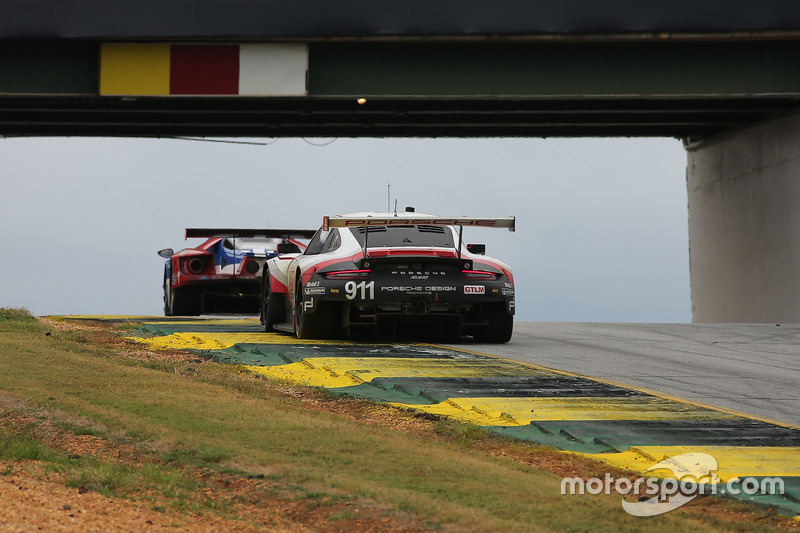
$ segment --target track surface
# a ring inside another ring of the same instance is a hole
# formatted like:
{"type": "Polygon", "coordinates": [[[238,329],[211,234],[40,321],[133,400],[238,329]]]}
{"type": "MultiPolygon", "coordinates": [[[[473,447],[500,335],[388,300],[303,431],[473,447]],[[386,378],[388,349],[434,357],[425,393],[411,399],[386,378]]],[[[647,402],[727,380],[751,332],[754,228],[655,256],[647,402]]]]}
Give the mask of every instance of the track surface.
{"type": "Polygon", "coordinates": [[[718,406],[800,427],[800,325],[749,324],[631,324],[587,323],[545,323],[517,322],[511,343],[503,345],[471,345],[471,349],[515,360],[602,379],[625,385],[642,388],[710,405],[718,406]]]}

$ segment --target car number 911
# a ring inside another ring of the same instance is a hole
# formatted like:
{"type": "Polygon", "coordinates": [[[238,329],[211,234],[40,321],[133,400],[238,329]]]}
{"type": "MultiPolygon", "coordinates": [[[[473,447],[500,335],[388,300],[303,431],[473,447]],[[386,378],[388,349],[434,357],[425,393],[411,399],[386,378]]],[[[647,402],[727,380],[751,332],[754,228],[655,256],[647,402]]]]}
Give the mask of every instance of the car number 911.
{"type": "Polygon", "coordinates": [[[367,282],[363,281],[358,282],[352,281],[348,281],[345,285],[345,291],[347,300],[352,300],[358,297],[362,300],[374,300],[374,281],[367,282]]]}

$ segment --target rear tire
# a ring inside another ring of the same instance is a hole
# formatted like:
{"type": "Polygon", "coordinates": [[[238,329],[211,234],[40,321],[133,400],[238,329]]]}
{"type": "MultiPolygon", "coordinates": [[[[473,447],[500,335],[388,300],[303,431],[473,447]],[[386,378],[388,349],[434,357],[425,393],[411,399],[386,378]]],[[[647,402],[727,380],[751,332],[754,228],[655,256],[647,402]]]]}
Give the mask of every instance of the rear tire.
{"type": "Polygon", "coordinates": [[[170,280],[165,277],[165,280],[163,284],[163,299],[164,305],[163,307],[164,311],[164,315],[168,317],[172,316],[170,306],[170,300],[171,284],[170,280]]]}
{"type": "Polygon", "coordinates": [[[169,316],[195,316],[200,314],[200,303],[199,292],[190,288],[182,288],[178,289],[172,288],[169,292],[169,316]]]}
{"type": "Polygon", "coordinates": [[[509,341],[512,335],[513,329],[513,315],[507,312],[504,303],[498,303],[487,305],[483,312],[488,322],[487,327],[475,337],[479,342],[498,343],[504,343],[509,341]]]}

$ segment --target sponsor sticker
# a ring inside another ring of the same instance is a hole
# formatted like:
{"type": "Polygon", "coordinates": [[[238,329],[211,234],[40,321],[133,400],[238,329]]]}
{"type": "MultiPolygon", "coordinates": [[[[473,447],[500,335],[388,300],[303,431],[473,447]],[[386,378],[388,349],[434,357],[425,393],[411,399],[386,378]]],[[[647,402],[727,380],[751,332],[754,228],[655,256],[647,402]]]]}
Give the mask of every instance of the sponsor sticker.
{"type": "Polygon", "coordinates": [[[464,288],[464,293],[467,294],[485,294],[485,286],[479,285],[465,285],[464,288]]]}
{"type": "MultiPolygon", "coordinates": [[[[396,218],[377,218],[355,219],[346,219],[336,220],[336,227],[390,226],[414,224],[423,225],[456,225],[486,227],[499,227],[507,225],[507,221],[495,219],[476,219],[454,218],[436,218],[432,219],[418,218],[409,219],[409,218],[398,217],[396,218]]],[[[330,223],[329,217],[324,217],[323,227],[327,227],[330,223]]]]}
{"type": "Polygon", "coordinates": [[[418,292],[423,290],[422,286],[406,287],[400,287],[388,286],[386,287],[381,287],[380,290],[387,292],[418,292]]]}
{"type": "Polygon", "coordinates": [[[395,292],[418,293],[428,294],[432,292],[454,292],[458,289],[454,286],[397,286],[399,287],[391,286],[384,286],[379,289],[384,292],[395,292]]]}
{"type": "Polygon", "coordinates": [[[324,295],[325,293],[325,287],[306,287],[303,292],[307,295],[324,295]]]}

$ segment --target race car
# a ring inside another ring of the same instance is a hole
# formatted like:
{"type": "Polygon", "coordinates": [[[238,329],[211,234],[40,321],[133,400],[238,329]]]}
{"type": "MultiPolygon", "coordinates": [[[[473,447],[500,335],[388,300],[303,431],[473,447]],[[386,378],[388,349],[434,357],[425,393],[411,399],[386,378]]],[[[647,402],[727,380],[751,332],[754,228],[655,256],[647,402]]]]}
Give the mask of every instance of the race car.
{"type": "Polygon", "coordinates": [[[164,270],[163,284],[165,316],[229,313],[256,314],[259,310],[259,294],[264,263],[268,258],[276,256],[278,246],[282,245],[284,249],[299,253],[305,248],[305,244],[297,239],[310,239],[314,234],[314,230],[236,229],[186,228],[186,238],[206,238],[205,242],[194,248],[188,248],[175,252],[170,248],[159,250],[158,255],[167,259],[164,270]]]}
{"type": "Polygon", "coordinates": [[[261,321],[265,331],[293,332],[300,338],[329,338],[359,335],[399,338],[435,337],[456,341],[467,335],[480,342],[503,343],[511,339],[515,306],[514,281],[510,266],[485,254],[485,245],[464,244],[463,227],[487,227],[515,229],[515,218],[447,218],[408,211],[404,213],[367,212],[327,217],[302,253],[278,248],[278,255],[266,261],[261,292],[261,321]]]}

